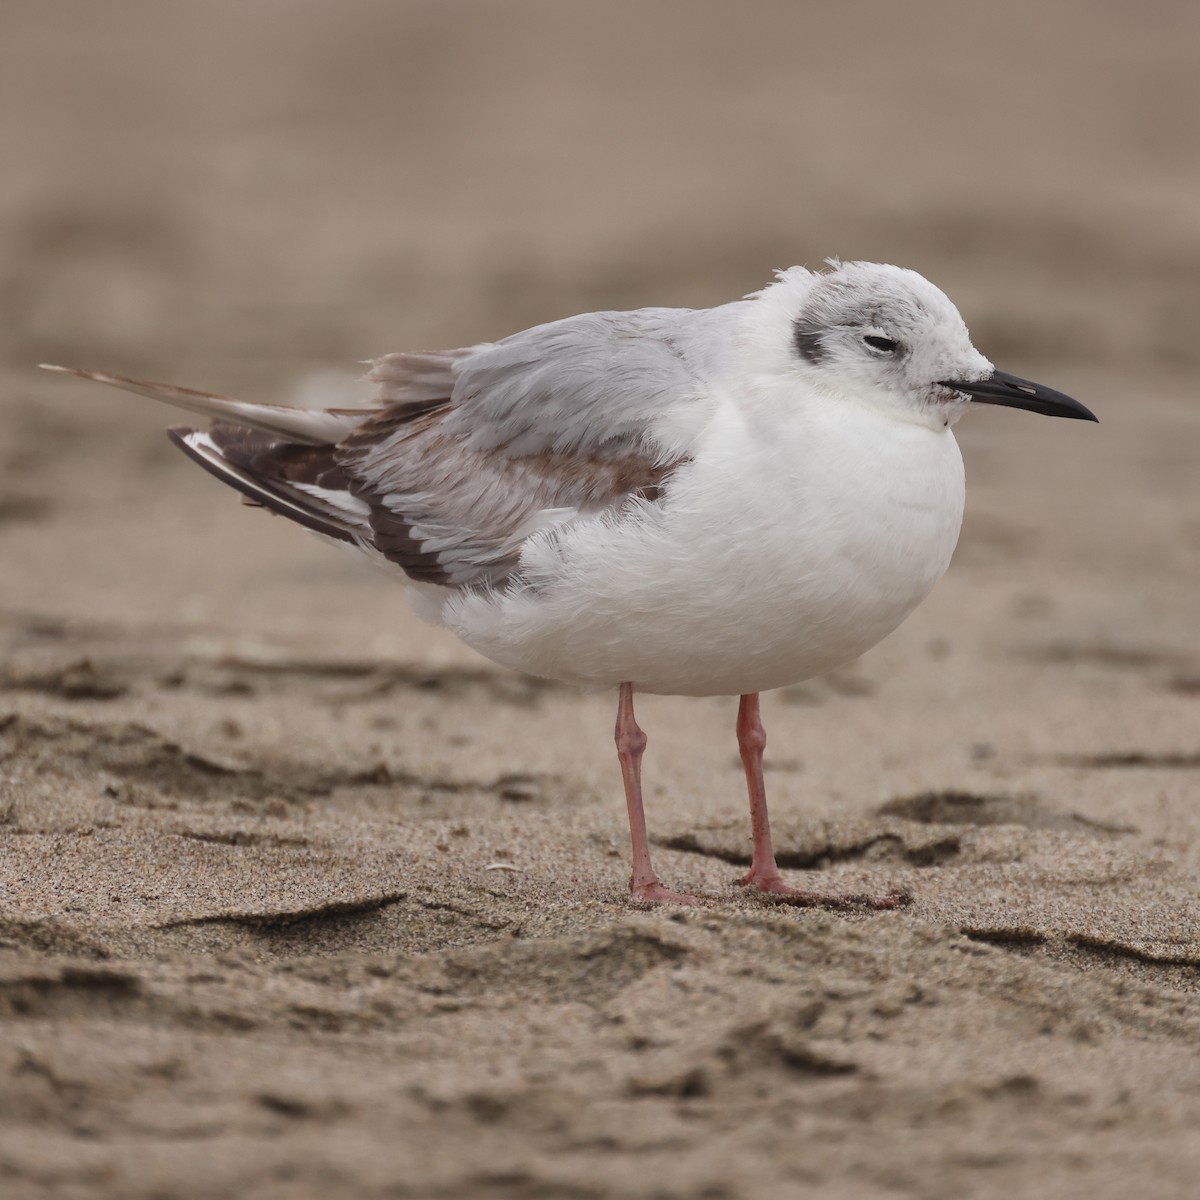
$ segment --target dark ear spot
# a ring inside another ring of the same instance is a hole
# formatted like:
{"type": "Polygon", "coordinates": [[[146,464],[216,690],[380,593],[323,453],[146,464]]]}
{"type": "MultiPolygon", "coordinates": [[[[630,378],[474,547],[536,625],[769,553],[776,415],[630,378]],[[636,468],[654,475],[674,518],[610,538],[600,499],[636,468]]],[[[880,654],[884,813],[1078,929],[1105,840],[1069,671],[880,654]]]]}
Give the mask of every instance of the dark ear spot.
{"type": "Polygon", "coordinates": [[[794,324],[794,343],[798,352],[803,359],[815,365],[821,362],[826,354],[826,349],[822,339],[822,330],[805,317],[799,317],[794,324]]]}

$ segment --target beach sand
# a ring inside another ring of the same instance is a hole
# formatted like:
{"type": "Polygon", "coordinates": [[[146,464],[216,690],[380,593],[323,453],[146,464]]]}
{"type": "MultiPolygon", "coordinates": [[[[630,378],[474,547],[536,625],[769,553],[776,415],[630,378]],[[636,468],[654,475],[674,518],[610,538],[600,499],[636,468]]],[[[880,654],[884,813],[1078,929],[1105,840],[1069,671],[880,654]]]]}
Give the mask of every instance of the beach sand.
{"type": "Polygon", "coordinates": [[[1191,4],[874,5],[555,3],[17,3],[0,23],[0,922],[0,1196],[29,1197],[599,1198],[1194,1197],[1200,1177],[1200,338],[1198,7],[1191,4]],[[772,269],[829,255],[901,262],[945,287],[996,364],[1078,396],[1101,416],[1099,427],[991,409],[961,422],[969,510],[951,571],[904,628],[843,672],[765,696],[769,790],[781,862],[797,884],[912,894],[911,906],[886,913],[802,911],[743,894],[732,882],[749,856],[749,826],[733,731],[736,699],[645,698],[647,811],[658,865],[668,885],[711,892],[711,904],[683,912],[630,905],[626,822],[612,739],[615,699],[505,673],[409,615],[400,588],[224,491],[166,443],[166,409],[32,369],[41,360],[138,374],[266,401],[349,398],[358,361],[391,350],[463,345],[587,308],[715,304],[763,286],[772,269]]]}

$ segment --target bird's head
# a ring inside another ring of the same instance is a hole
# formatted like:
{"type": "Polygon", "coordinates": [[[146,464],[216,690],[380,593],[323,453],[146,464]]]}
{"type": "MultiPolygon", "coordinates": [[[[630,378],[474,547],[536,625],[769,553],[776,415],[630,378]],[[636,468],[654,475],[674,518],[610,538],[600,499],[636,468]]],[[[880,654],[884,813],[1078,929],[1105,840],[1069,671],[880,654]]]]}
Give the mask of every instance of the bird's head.
{"type": "Polygon", "coordinates": [[[827,271],[814,273],[798,267],[780,273],[779,282],[754,297],[789,319],[788,368],[822,391],[866,401],[904,418],[935,424],[951,425],[971,403],[1002,405],[1062,417],[1096,421],[1089,409],[1063,394],[997,370],[973,345],[962,317],[946,295],[917,272],[889,265],[831,260],[827,271]]]}

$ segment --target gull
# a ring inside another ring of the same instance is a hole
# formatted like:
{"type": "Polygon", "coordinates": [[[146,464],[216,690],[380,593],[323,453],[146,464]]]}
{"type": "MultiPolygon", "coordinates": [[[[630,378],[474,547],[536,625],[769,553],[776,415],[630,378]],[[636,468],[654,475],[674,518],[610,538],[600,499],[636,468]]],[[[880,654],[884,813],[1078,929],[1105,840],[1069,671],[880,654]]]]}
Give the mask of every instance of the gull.
{"type": "Polygon", "coordinates": [[[753,850],[744,886],[798,905],[896,907],[897,896],[859,897],[794,888],[783,880],[773,850],[764,785],[759,693],[822,675],[858,657],[896,628],[944,575],[956,545],[964,508],[964,472],[953,428],[966,409],[982,403],[1095,422],[1092,412],[1066,395],[999,370],[973,346],[963,318],[945,294],[919,274],[897,266],[830,259],[824,271],[792,266],[759,292],[711,309],[654,308],[575,315],[487,343],[440,352],[388,354],[370,363],[376,394],[368,408],[317,411],[246,402],[180,387],[67,368],[48,367],[145,395],[212,419],[210,429],[172,428],[168,435],[181,450],[248,500],[388,567],[407,583],[412,607],[494,662],[532,675],[619,691],[615,734],[632,842],[631,896],[638,902],[690,904],[700,897],[667,889],[652,865],[642,798],[641,765],[647,739],[634,717],[634,693],[740,697],[736,734],[748,788],[753,850]]]}

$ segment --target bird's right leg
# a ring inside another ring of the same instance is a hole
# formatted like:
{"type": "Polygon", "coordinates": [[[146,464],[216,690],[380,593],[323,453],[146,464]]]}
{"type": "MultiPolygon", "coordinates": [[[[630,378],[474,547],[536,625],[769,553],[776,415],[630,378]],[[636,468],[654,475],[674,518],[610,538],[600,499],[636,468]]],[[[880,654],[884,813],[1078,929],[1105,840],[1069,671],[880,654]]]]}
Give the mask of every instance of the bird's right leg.
{"type": "Polygon", "coordinates": [[[778,867],[771,835],[763,774],[763,755],[766,744],[766,735],[761,720],[758,694],[741,695],[736,728],[740,754],[747,782],[752,824],[753,850],[750,871],[737,882],[790,904],[805,907],[891,909],[903,906],[905,898],[897,895],[878,896],[817,892],[792,887],[785,883],[778,867]]]}
{"type": "Polygon", "coordinates": [[[632,845],[633,861],[630,888],[632,897],[638,901],[658,903],[695,904],[700,902],[697,897],[670,891],[663,886],[651,863],[641,789],[641,760],[648,740],[634,718],[632,683],[624,683],[620,687],[615,739],[625,788],[632,845]]]}

